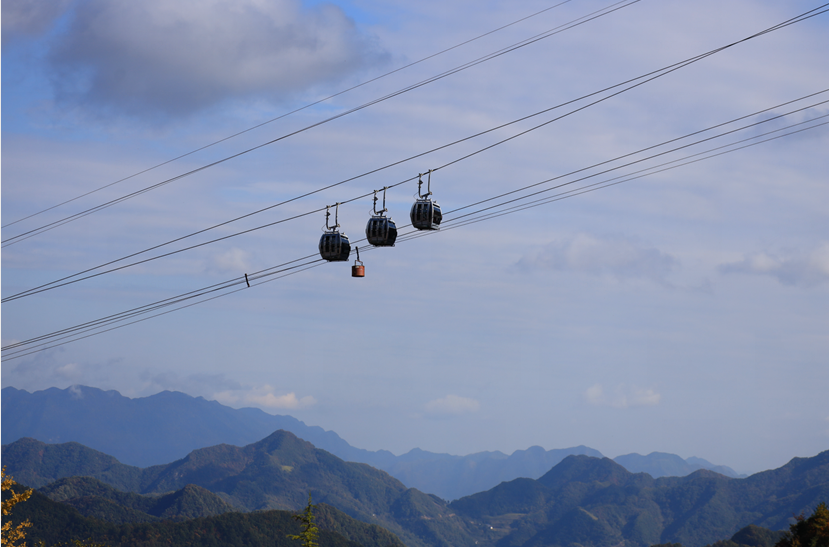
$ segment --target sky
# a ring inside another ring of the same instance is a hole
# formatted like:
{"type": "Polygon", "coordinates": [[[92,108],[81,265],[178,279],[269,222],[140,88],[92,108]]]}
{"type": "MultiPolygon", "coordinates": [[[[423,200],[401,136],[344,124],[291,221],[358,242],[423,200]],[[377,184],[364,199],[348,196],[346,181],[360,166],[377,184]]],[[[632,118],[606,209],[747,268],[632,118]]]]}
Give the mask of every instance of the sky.
{"type": "Polygon", "coordinates": [[[239,408],[251,406],[333,430],[355,447],[404,453],[413,448],[461,455],[488,450],[590,446],[609,456],[657,451],[701,457],[744,473],[779,467],[794,457],[809,457],[829,448],[829,129],[829,45],[829,13],[745,41],[649,81],[631,80],[733,43],[820,6],[820,2],[759,0],[521,1],[350,0],[338,3],[295,0],[28,0],[2,5],[2,296],[2,385],[30,391],[81,384],[141,397],[172,389],[239,408]],[[352,242],[361,240],[375,191],[388,186],[385,203],[402,234],[392,249],[357,242],[367,277],[351,278],[350,262],[313,262],[327,206],[340,203],[337,220],[352,242]],[[235,286],[207,295],[217,298],[75,341],[59,339],[40,352],[16,356],[21,342],[230,280],[235,286]],[[112,264],[116,267],[251,229],[240,235],[17,299],[19,293],[283,202],[287,203],[112,264]],[[419,174],[435,168],[430,189],[445,213],[441,231],[405,238],[419,174]],[[493,214],[549,195],[550,202],[495,217],[460,216],[496,204],[493,214]],[[310,255],[309,266],[266,277],[256,273],[310,255]],[[459,67],[539,35],[539,40],[459,71],[459,67]],[[160,186],[62,224],[69,217],[154,185],[160,186]],[[614,183],[589,193],[559,195],[594,183],[614,183]]]}

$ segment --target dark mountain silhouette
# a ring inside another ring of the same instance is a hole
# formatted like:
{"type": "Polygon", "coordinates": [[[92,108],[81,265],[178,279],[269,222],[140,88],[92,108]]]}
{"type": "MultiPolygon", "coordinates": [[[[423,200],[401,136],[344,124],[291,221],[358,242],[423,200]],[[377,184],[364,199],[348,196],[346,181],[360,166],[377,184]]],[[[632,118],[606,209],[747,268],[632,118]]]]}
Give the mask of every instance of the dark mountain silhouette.
{"type": "MultiPolygon", "coordinates": [[[[2,443],[6,444],[28,437],[51,443],[76,442],[114,456],[126,464],[143,467],[170,462],[184,457],[193,450],[220,444],[242,446],[253,443],[282,428],[346,461],[366,463],[387,472],[407,485],[449,500],[489,489],[502,482],[521,477],[538,478],[568,455],[581,454],[602,458],[602,453],[584,446],[549,450],[536,446],[507,455],[500,452],[484,452],[463,456],[431,453],[416,448],[398,457],[387,451],[369,451],[353,447],[334,432],[306,424],[290,416],[275,416],[253,408],[234,409],[199,397],[191,397],[182,393],[165,391],[149,397],[133,399],[121,396],[117,391],[106,391],[84,386],[74,386],[63,390],[55,388],[30,393],[10,387],[2,389],[2,443]]],[[[655,453],[647,456],[627,455],[622,463],[634,472],[646,471],[656,477],[668,474],[685,475],[699,468],[712,468],[728,476],[737,475],[727,468],[717,468],[705,461],[691,458],[686,462],[677,456],[655,453]],[[673,458],[671,467],[665,465],[663,455],[673,458]]]]}

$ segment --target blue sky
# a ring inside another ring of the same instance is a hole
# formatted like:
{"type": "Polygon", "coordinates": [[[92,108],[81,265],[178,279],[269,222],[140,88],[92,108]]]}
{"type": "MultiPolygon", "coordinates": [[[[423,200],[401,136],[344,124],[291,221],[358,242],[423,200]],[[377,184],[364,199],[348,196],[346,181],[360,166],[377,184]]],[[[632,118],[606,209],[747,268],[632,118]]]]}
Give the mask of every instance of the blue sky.
{"type": "MultiPolygon", "coordinates": [[[[30,390],[84,384],[142,397],[169,388],[236,406],[255,406],[333,430],[357,447],[405,452],[414,447],[458,454],[586,444],[610,456],[658,451],[701,457],[751,473],[829,448],[829,194],[825,93],[780,108],[773,107],[829,88],[829,13],[741,44],[434,173],[431,190],[447,211],[771,108],[699,138],[788,114],[771,122],[578,183],[578,187],[773,131],[800,133],[618,185],[454,229],[449,221],[439,233],[373,251],[360,247],[367,278],[351,279],[348,264],[327,264],[192,307],[18,359],[4,351],[1,385],[30,390]]],[[[508,28],[292,115],[19,223],[8,223],[133,174],[554,5],[546,2],[317,2],[246,0],[178,1],[68,0],[3,5],[2,238],[3,298],[437,147],[723,46],[819,6],[817,2],[642,0],[582,25],[28,239],[9,238],[285,135],[608,6],[611,2],[573,0],[508,28]]],[[[2,339],[8,345],[314,254],[325,216],[317,213],[172,256],[2,304],[2,339]]],[[[553,118],[552,112],[392,167],[193,238],[195,243],[301,214],[405,180],[553,118]]],[[[361,238],[372,200],[364,198],[340,207],[340,225],[353,240],[361,238]]],[[[416,184],[412,181],[388,190],[388,208],[398,224],[406,224],[416,184]]]]}

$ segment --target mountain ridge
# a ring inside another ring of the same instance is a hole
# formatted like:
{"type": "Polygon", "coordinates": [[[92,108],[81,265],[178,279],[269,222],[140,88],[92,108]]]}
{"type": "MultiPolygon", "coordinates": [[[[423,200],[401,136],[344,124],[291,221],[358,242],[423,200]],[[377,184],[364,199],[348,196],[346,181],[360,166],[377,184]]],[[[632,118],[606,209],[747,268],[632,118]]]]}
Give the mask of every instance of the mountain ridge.
{"type": "MultiPolygon", "coordinates": [[[[51,443],[74,441],[118,458],[121,462],[135,466],[146,467],[181,459],[195,449],[224,444],[242,446],[253,443],[282,428],[344,460],[369,464],[390,474],[407,485],[449,500],[455,499],[494,487],[501,482],[520,477],[538,478],[569,454],[580,454],[602,457],[600,452],[585,446],[547,450],[537,445],[508,455],[498,451],[476,453],[463,456],[434,453],[415,448],[399,456],[385,450],[370,451],[354,447],[333,432],[317,426],[310,426],[290,416],[272,415],[255,408],[232,409],[218,402],[173,391],[163,391],[147,397],[131,399],[115,391],[77,385],[65,389],[51,388],[31,393],[10,386],[2,389],[2,444],[28,437],[51,443]]],[[[648,472],[659,477],[661,467],[648,463],[657,452],[647,456],[628,455],[639,467],[631,470],[648,472]]],[[[699,468],[700,463],[688,464],[678,456],[668,455],[674,458],[673,469],[689,472],[699,468]]],[[[730,468],[723,467],[720,472],[737,476],[730,468]]]]}

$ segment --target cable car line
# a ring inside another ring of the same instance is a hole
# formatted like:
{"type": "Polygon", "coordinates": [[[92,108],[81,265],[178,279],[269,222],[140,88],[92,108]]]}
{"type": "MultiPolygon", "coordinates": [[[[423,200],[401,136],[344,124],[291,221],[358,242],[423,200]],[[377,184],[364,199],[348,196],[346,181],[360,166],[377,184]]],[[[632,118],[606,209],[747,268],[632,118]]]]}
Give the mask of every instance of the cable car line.
{"type": "Polygon", "coordinates": [[[74,201],[163,166],[241,135],[279,120],[358,88],[396,73],[463,46],[504,29],[561,6],[574,0],[565,0],[559,3],[467,40],[450,47],[427,56],[328,96],[238,132],[148,168],[70,199],[1,226],[5,228],[74,201]]]}
{"type": "MultiPolygon", "coordinates": [[[[122,312],[101,318],[30,339],[5,346],[2,350],[11,349],[75,332],[83,332],[133,317],[208,294],[230,288],[245,283],[244,279],[233,278],[233,279],[158,301],[122,312]]],[[[317,255],[313,254],[250,274],[248,278],[254,280],[299,268],[309,263],[285,267],[292,264],[313,258],[317,255]]],[[[310,263],[321,262],[320,259],[314,259],[310,263]]]]}
{"type": "Polygon", "coordinates": [[[621,1],[524,40],[517,43],[464,64],[391,93],[312,124],[274,139],[176,176],[85,210],[3,240],[4,246],[12,245],[112,206],[142,194],[187,177],[288,138],[400,95],[429,84],[467,69],[560,33],[639,2],[640,0],[621,0],[621,1]],[[629,3],[620,6],[624,1],[629,3]]]}
{"type": "MultiPolygon", "coordinates": [[[[41,349],[23,350],[12,356],[4,359],[13,360],[28,355],[77,341],[134,324],[138,323],[176,311],[187,308],[222,297],[230,295],[247,289],[247,287],[236,289],[232,291],[213,296],[200,301],[191,303],[147,317],[123,324],[81,336],[68,341],[59,343],[46,347],[41,347],[41,349]],[[26,351],[26,353],[21,352],[26,351]]],[[[324,262],[318,259],[311,265],[306,265],[307,267],[293,271],[257,284],[262,284],[295,274],[319,266],[323,265],[324,262]]],[[[39,347],[46,344],[42,344],[34,347],[39,347]]]]}
{"type": "MultiPolygon", "coordinates": [[[[773,31],[824,13],[826,10],[814,13],[829,4],[829,3],[738,41],[647,74],[573,100],[474,135],[374,170],[302,195],[222,223],[109,262],[2,299],[2,302],[7,302],[119,270],[217,242],[314,213],[318,210],[299,215],[177,250],[70,281],[59,283],[78,276],[144,253],[230,223],[235,221],[324,190],[410,160],[518,122],[580,100],[649,76],[650,78],[588,104],[568,113],[507,138],[434,169],[438,170],[463,160],[525,134],[624,92],[738,44],[773,31]]],[[[413,179],[408,179],[390,186],[397,186],[413,179]]],[[[359,196],[343,203],[361,198],[366,196],[359,196]]]]}
{"type": "MultiPolygon", "coordinates": [[[[688,161],[683,161],[715,151],[733,147],[738,144],[753,140],[798,126],[813,122],[817,120],[829,117],[827,114],[752,137],[717,147],[708,150],[637,171],[563,192],[555,195],[542,198],[523,204],[515,205],[504,211],[498,211],[470,219],[459,224],[453,224],[461,218],[471,216],[496,207],[501,207],[512,202],[523,200],[533,196],[563,187],[571,183],[563,184],[495,205],[454,218],[449,221],[450,226],[444,230],[449,230],[532,208],[537,206],[616,185],[674,169],[775,140],[814,129],[829,124],[825,122],[721,152],[688,161]]],[[[406,241],[430,234],[411,232],[407,236],[401,237],[400,241],[406,241]]]]}
{"type": "MultiPolygon", "coordinates": [[[[824,13],[826,10],[816,13],[811,13],[821,9],[829,4],[828,3],[805,13],[738,41],[698,56],[687,59],[683,61],[626,81],[570,101],[561,104],[546,110],[538,112],[534,114],[471,136],[460,140],[411,157],[378,169],[371,171],[360,176],[374,173],[385,168],[402,163],[421,156],[481,135],[487,132],[493,131],[514,123],[516,123],[533,116],[538,115],[562,106],[576,102],[583,99],[615,88],[648,76],[659,73],[661,71],[666,71],[672,68],[677,69],[681,67],[733,46],[740,43],[773,31],[824,13]]],[[[204,232],[259,213],[301,198],[349,181],[359,177],[359,176],[343,181],[327,186],[316,191],[301,195],[297,197],[236,218],[193,233],[138,252],[86,270],[47,284],[50,285],[94,270],[158,248],[204,232]]],[[[226,160],[230,158],[225,159],[184,174],[158,184],[165,184],[170,181],[178,179],[226,160]]],[[[245,152],[230,157],[235,157],[245,152]]],[[[621,9],[625,5],[615,9],[621,9]]],[[[467,156],[460,159],[465,159],[470,156],[467,156]]],[[[6,244],[9,245],[14,244],[14,242],[6,244]]],[[[33,290],[43,287],[43,286],[32,289],[33,290]]]]}
{"type": "MultiPolygon", "coordinates": [[[[786,116],[825,104],[829,101],[825,100],[808,106],[796,109],[786,113],[772,117],[738,128],[710,137],[709,137],[641,159],[591,175],[590,177],[601,175],[619,168],[625,167],[693,146],[740,131],[782,118],[786,116]]],[[[456,209],[446,212],[449,214],[502,197],[516,193],[526,189],[579,173],[592,168],[602,165],[652,149],[677,140],[683,139],[701,132],[696,132],[679,139],[673,139],[664,143],[621,156],[592,166],[574,171],[528,186],[520,188],[456,209]]],[[[571,181],[565,184],[572,184],[571,181]]],[[[718,127],[725,124],[720,124],[718,127]]]]}
{"type": "MultiPolygon", "coordinates": [[[[784,135],[778,136],[730,150],[663,169],[627,178],[619,177],[625,179],[606,184],[596,183],[564,192],[558,195],[539,199],[529,203],[516,206],[504,211],[495,212],[475,218],[469,220],[460,224],[449,226],[446,230],[458,228],[499,217],[554,202],[614,186],[623,183],[666,171],[722,155],[805,131],[829,124],[829,122],[825,122],[818,125],[798,130],[784,135]]],[[[400,241],[407,241],[422,236],[430,235],[427,233],[417,233],[400,241]]]]}
{"type": "MultiPolygon", "coordinates": [[[[452,219],[447,229],[457,228],[582,194],[691,164],[820,127],[829,124],[825,122],[734,148],[736,145],[829,117],[827,114],[758,135],[644,169],[536,200],[532,202],[513,206],[506,210],[493,212],[455,224],[461,218],[473,215],[545,192],[546,190],[518,198],[452,219]],[[715,154],[709,153],[731,147],[715,154]],[[711,154],[704,157],[697,157],[705,154],[711,154]]],[[[244,279],[235,278],[231,280],[103,318],[6,346],[1,349],[5,351],[24,346],[30,346],[8,354],[8,359],[13,359],[108,331],[127,325],[122,325],[90,334],[85,334],[96,329],[134,317],[246,283],[244,279]],[[42,347],[77,335],[84,334],[71,340],[46,347],[42,347]],[[34,342],[42,342],[33,346],[34,342]]],[[[282,273],[289,275],[324,263],[320,258],[308,261],[316,255],[309,255],[253,274],[250,279],[256,280],[282,273]]],[[[402,235],[399,241],[407,241],[433,232],[412,231],[402,235]]],[[[243,290],[246,286],[238,289],[176,308],[180,309],[243,290]]],[[[285,276],[280,276],[257,284],[268,282],[285,276]]],[[[151,317],[128,323],[133,324],[151,317]]],[[[169,310],[153,317],[176,310],[169,310]]]]}
{"type": "MultiPolygon", "coordinates": [[[[78,276],[124,260],[230,223],[234,221],[277,206],[277,204],[246,215],[155,246],[83,271],[10,296],[2,299],[3,303],[15,300],[103,275],[218,242],[321,212],[325,208],[319,208],[241,231],[172,251],[82,277],[78,276]]],[[[693,136],[809,98],[828,92],[829,88],[746,115],[676,138],[562,175],[556,178],[562,178],[625,158],[693,136]]],[[[553,122],[579,110],[575,110],[548,121],[430,170],[433,172],[444,168],[553,122]]],[[[743,128],[730,131],[719,136],[764,123],[828,102],[822,101],[817,103],[757,122],[743,128]]],[[[325,187],[279,203],[284,204],[366,175],[364,174],[325,187]]],[[[435,150],[449,146],[453,143],[414,156],[389,165],[397,165],[411,159],[423,156],[435,150]]],[[[369,192],[340,202],[342,205],[373,195],[369,192]]],[[[412,177],[386,186],[392,188],[414,180],[419,177],[412,177]]],[[[517,189],[489,199],[488,201],[523,190],[517,189]]],[[[385,166],[368,172],[373,174],[390,166],[385,166]]],[[[629,88],[641,85],[646,82],[640,82],[629,88]]],[[[596,103],[611,97],[612,95],[596,101],[596,103]]],[[[700,142],[719,137],[711,137],[700,142]]],[[[588,108],[589,104],[578,109],[588,108]]],[[[686,145],[672,151],[690,146],[686,145]]],[[[674,67],[674,71],[682,67],[674,67]]],[[[663,155],[667,152],[656,155],[663,155]]]]}

